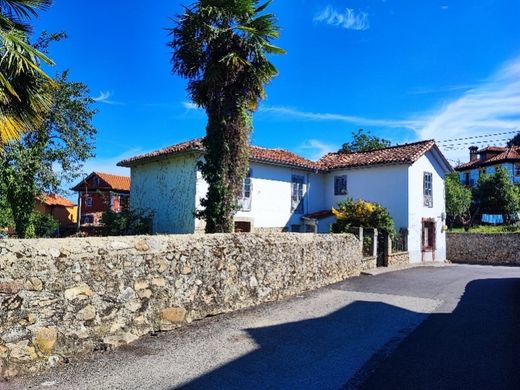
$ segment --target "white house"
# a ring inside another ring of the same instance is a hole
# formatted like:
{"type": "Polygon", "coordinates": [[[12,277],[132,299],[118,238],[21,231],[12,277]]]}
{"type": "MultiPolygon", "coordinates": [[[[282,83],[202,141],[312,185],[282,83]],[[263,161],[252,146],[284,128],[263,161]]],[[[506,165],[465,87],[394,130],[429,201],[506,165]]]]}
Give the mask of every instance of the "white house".
{"type": "MultiPolygon", "coordinates": [[[[309,219],[318,221],[317,231],[321,233],[327,233],[333,220],[329,211],[348,196],[379,203],[388,209],[394,219],[397,229],[406,229],[408,233],[408,247],[411,262],[445,260],[444,205],[444,175],[453,170],[433,141],[424,141],[367,152],[347,154],[330,153],[315,163],[286,150],[250,146],[250,171],[245,181],[240,201],[241,209],[235,215],[235,228],[241,231],[275,230],[282,231],[306,231],[309,219]]],[[[154,152],[121,161],[118,165],[131,168],[131,190],[130,207],[136,209],[151,209],[154,213],[153,230],[157,233],[190,233],[203,228],[202,222],[195,218],[195,213],[207,191],[207,184],[202,178],[196,164],[204,157],[201,140],[197,139],[168,147],[154,152]]]]}

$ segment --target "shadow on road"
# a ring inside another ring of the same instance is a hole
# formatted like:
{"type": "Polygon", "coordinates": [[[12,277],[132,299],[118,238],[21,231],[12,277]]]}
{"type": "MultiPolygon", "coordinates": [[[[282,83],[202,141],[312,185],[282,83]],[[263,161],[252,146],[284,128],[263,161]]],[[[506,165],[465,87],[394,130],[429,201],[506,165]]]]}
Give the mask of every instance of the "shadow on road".
{"type": "MultiPolygon", "coordinates": [[[[267,327],[245,330],[258,343],[258,349],[185,384],[182,389],[335,389],[342,388],[350,378],[368,378],[361,386],[366,389],[479,389],[520,388],[519,374],[520,352],[519,333],[520,279],[489,279],[470,282],[456,309],[452,313],[426,315],[379,302],[356,301],[329,315],[319,318],[267,327]],[[380,362],[374,353],[391,340],[387,346],[410,334],[388,358],[380,362]]],[[[346,387],[357,387],[355,381],[346,387]]]]}
{"type": "Polygon", "coordinates": [[[365,389],[520,389],[520,279],[510,278],[508,279],[488,279],[472,281],[466,287],[464,294],[455,310],[449,314],[433,314],[402,342],[390,357],[383,362],[360,388],[365,389]]]}

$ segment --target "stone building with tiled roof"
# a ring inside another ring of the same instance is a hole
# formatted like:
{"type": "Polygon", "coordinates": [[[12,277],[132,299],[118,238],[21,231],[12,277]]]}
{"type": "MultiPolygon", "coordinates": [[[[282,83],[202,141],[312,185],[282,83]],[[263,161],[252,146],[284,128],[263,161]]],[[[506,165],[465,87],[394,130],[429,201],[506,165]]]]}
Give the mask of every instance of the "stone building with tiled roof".
{"type": "Polygon", "coordinates": [[[470,155],[470,161],[459,165],[454,169],[460,173],[461,181],[466,185],[471,187],[475,186],[478,179],[481,174],[486,173],[491,174],[495,172],[497,167],[503,167],[509,174],[514,183],[520,184],[520,146],[504,147],[490,146],[479,150],[476,146],[469,147],[470,155]]]}
{"type": "MultiPolygon", "coordinates": [[[[390,211],[398,229],[408,230],[408,251],[412,262],[445,259],[444,208],[444,175],[452,169],[433,140],[419,142],[394,146],[374,151],[348,154],[331,153],[316,161],[311,161],[286,150],[250,146],[250,169],[239,200],[239,209],[235,216],[235,227],[237,231],[309,231],[328,232],[333,219],[330,210],[347,197],[358,198],[382,204],[390,211]]],[[[202,139],[195,139],[121,161],[117,165],[131,168],[131,190],[130,207],[150,210],[154,213],[153,230],[157,233],[189,233],[203,229],[203,222],[195,218],[195,213],[200,207],[200,200],[207,193],[207,185],[198,169],[198,162],[202,160],[204,151],[202,139]]]]}

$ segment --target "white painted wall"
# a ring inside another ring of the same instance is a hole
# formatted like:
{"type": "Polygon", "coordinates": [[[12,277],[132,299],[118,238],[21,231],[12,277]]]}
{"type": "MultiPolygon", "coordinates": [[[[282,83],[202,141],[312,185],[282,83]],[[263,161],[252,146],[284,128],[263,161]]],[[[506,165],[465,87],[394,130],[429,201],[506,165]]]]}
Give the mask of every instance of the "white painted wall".
{"type": "Polygon", "coordinates": [[[153,162],[148,162],[131,168],[131,187],[130,208],[135,209],[148,209],[154,212],[153,227],[154,233],[193,233],[195,226],[194,214],[195,210],[196,172],[196,157],[193,153],[179,156],[173,156],[153,162]]]}
{"type": "MultiPolygon", "coordinates": [[[[421,249],[422,239],[422,218],[435,218],[436,222],[436,244],[435,261],[444,261],[446,258],[446,236],[443,227],[445,223],[440,217],[445,211],[444,181],[445,173],[436,159],[434,154],[430,151],[424,155],[409,168],[409,183],[408,192],[409,204],[408,227],[409,231],[408,246],[410,257],[410,261],[414,263],[421,262],[423,258],[421,249]],[[423,176],[424,172],[431,172],[433,175],[433,207],[428,207],[424,206],[423,190],[423,176]]],[[[424,261],[433,261],[431,253],[427,252],[425,254],[424,261]]]]}
{"type": "MultiPolygon", "coordinates": [[[[322,195],[323,176],[308,171],[253,162],[250,164],[252,188],[251,211],[237,211],[236,219],[245,219],[251,221],[253,228],[286,228],[290,230],[292,224],[299,224],[302,215],[311,211],[321,210],[325,207],[322,195]],[[303,214],[298,214],[291,212],[291,183],[292,175],[300,175],[305,177],[304,194],[304,209],[303,214]]],[[[200,210],[200,199],[205,196],[208,186],[199,173],[197,177],[197,206],[200,210]]],[[[201,222],[196,220],[197,225],[201,222]]]]}
{"type": "Polygon", "coordinates": [[[326,201],[327,207],[335,207],[348,196],[355,199],[361,199],[372,202],[377,202],[388,209],[395,223],[397,229],[408,226],[408,165],[390,165],[388,166],[381,166],[357,168],[352,169],[336,170],[325,175],[325,183],[324,194],[326,201]],[[334,176],[339,175],[347,175],[347,189],[348,195],[344,196],[334,196],[334,176]]]}

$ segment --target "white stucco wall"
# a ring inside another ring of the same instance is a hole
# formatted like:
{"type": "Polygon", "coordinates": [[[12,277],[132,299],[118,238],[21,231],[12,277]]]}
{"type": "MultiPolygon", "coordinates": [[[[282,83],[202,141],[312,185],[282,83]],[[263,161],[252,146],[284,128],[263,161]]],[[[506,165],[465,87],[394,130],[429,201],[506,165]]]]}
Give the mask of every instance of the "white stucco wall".
{"type": "Polygon", "coordinates": [[[148,209],[154,212],[153,229],[154,233],[193,233],[195,226],[194,215],[195,207],[196,173],[196,157],[193,153],[184,155],[174,156],[152,162],[148,162],[131,168],[131,187],[130,208],[135,209],[148,209]]]}
{"type": "MultiPolygon", "coordinates": [[[[445,223],[440,217],[445,211],[444,181],[445,173],[431,151],[423,156],[409,168],[409,180],[408,195],[409,201],[408,230],[409,228],[408,248],[411,262],[421,262],[423,259],[423,254],[421,250],[422,238],[422,218],[435,218],[436,226],[436,244],[435,261],[444,261],[446,258],[446,237],[445,233],[442,229],[445,223]],[[432,194],[433,192],[433,207],[424,206],[423,189],[423,176],[424,172],[431,172],[433,179],[432,194]]],[[[432,253],[425,252],[424,257],[424,261],[433,261],[432,253]]]]}
{"type": "Polygon", "coordinates": [[[324,194],[326,201],[327,207],[334,207],[348,196],[355,199],[361,199],[372,202],[377,202],[388,209],[395,223],[397,229],[408,226],[408,165],[391,165],[389,166],[367,167],[343,170],[336,170],[325,175],[325,183],[324,194]],[[347,175],[347,196],[334,196],[334,176],[347,175]]]}
{"type": "MultiPolygon", "coordinates": [[[[324,204],[322,193],[323,180],[322,176],[308,171],[254,162],[250,163],[252,188],[251,211],[238,211],[235,217],[239,219],[251,221],[253,228],[286,228],[290,230],[292,224],[299,224],[302,215],[310,211],[323,210],[324,204]],[[299,214],[291,212],[291,183],[292,175],[300,175],[305,178],[304,193],[304,211],[299,214]]],[[[205,196],[208,186],[199,173],[197,180],[197,207],[201,208],[199,200],[205,196]]],[[[201,223],[197,220],[196,224],[201,223]]]]}

